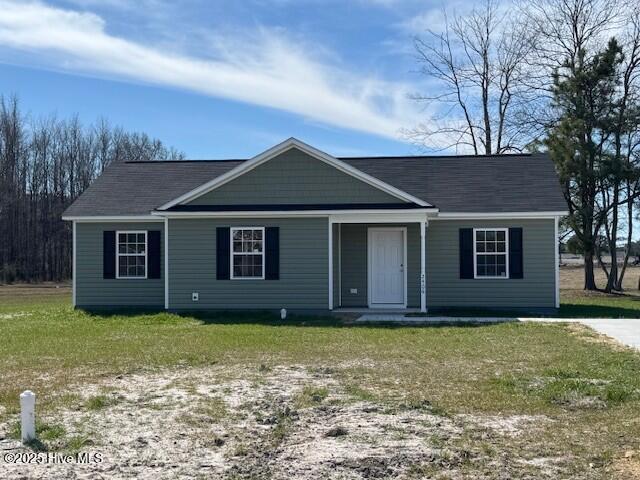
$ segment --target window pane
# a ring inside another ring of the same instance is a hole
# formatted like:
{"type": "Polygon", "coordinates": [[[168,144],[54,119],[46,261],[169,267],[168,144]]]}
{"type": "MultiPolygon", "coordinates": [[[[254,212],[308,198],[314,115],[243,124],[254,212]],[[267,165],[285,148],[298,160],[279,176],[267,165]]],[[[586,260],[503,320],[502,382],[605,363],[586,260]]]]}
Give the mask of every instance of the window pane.
{"type": "Polygon", "coordinates": [[[260,241],[254,241],[252,244],[252,251],[258,253],[262,252],[262,242],[260,241]]]}
{"type": "Polygon", "coordinates": [[[242,252],[242,241],[235,241],[234,239],[233,246],[233,251],[236,252],[242,252]]]}
{"type": "Polygon", "coordinates": [[[483,242],[479,242],[478,244],[477,242],[476,250],[477,252],[484,253],[485,251],[485,243],[483,242]]]}
{"type": "Polygon", "coordinates": [[[506,252],[505,246],[507,245],[503,242],[499,242],[497,243],[496,244],[496,252],[506,252]]]}
{"type": "Polygon", "coordinates": [[[500,231],[496,232],[497,236],[497,240],[500,241],[505,241],[505,232],[503,231],[500,231]]]}
{"type": "Polygon", "coordinates": [[[240,230],[234,230],[233,233],[233,240],[240,240],[242,237],[242,231],[240,230]]]}
{"type": "Polygon", "coordinates": [[[494,241],[496,237],[496,232],[494,231],[487,231],[486,234],[486,240],[489,241],[494,241]]]}
{"type": "Polygon", "coordinates": [[[477,264],[476,275],[479,277],[507,277],[506,268],[506,254],[482,254],[476,256],[476,266],[477,264]]]}
{"type": "Polygon", "coordinates": [[[262,255],[244,254],[239,255],[235,254],[233,258],[233,271],[234,277],[241,278],[251,278],[262,277],[262,263],[263,259],[262,255]]]}
{"type": "Polygon", "coordinates": [[[243,230],[242,232],[242,236],[243,240],[251,240],[252,238],[252,231],[250,230],[243,230]]]}
{"type": "Polygon", "coordinates": [[[484,241],[485,239],[485,232],[483,231],[477,231],[476,234],[476,239],[479,241],[484,241]]]}
{"type": "Polygon", "coordinates": [[[139,234],[137,234],[137,242],[140,243],[144,244],[145,240],[145,234],[141,233],[139,234]]]}
{"type": "Polygon", "coordinates": [[[258,229],[256,230],[254,230],[254,234],[253,238],[257,240],[261,240],[262,238],[262,230],[258,229]]]}
{"type": "Polygon", "coordinates": [[[490,242],[486,244],[486,251],[489,252],[495,252],[495,243],[491,242],[490,242]]]}

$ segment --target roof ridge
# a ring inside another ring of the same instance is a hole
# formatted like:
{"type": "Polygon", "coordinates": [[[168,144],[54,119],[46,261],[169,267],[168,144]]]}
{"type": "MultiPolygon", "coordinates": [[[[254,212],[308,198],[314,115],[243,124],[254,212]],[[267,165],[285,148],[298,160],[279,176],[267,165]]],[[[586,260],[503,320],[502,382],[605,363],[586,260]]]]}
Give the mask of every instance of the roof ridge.
{"type": "Polygon", "coordinates": [[[183,160],[133,160],[122,162],[128,164],[135,164],[158,163],[188,163],[211,162],[243,162],[249,159],[185,159],[183,160]]]}
{"type": "Polygon", "coordinates": [[[491,158],[514,157],[524,157],[541,156],[545,153],[509,153],[505,154],[482,154],[477,155],[473,154],[455,155],[398,155],[366,156],[358,156],[336,157],[336,158],[344,160],[357,160],[362,159],[362,160],[385,159],[442,159],[465,158],[491,158]]]}
{"type": "MultiPolygon", "coordinates": [[[[536,153],[514,153],[479,155],[472,154],[454,155],[396,155],[348,156],[334,157],[340,160],[372,160],[395,159],[447,159],[470,158],[491,158],[514,157],[525,157],[544,156],[544,152],[536,153]]],[[[166,163],[198,163],[245,162],[251,159],[247,158],[243,159],[240,158],[236,159],[194,159],[172,160],[134,160],[122,162],[129,164],[166,163]]]]}

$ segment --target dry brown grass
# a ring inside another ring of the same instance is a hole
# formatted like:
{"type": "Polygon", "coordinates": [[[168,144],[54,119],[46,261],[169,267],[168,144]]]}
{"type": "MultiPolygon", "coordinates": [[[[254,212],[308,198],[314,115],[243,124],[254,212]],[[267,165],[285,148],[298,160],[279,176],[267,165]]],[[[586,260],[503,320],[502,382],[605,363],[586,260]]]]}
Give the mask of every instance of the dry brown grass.
{"type": "MultiPolygon", "coordinates": [[[[584,272],[583,267],[565,266],[560,268],[560,280],[561,290],[582,291],[584,283],[584,272]]],[[[638,280],[640,276],[640,267],[628,267],[624,278],[623,285],[626,294],[640,296],[638,289],[638,280]]],[[[599,288],[604,288],[606,285],[606,277],[601,268],[597,267],[595,271],[596,283],[599,288]]]]}

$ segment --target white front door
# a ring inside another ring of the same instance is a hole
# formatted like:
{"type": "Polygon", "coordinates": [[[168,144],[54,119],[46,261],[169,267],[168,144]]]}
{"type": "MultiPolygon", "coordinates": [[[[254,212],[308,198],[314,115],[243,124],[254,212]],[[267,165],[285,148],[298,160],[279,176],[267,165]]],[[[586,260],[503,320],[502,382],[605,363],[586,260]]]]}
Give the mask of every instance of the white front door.
{"type": "Polygon", "coordinates": [[[406,230],[402,228],[370,228],[368,235],[369,246],[368,250],[369,260],[369,307],[406,307],[405,292],[405,256],[405,240],[406,230]]]}

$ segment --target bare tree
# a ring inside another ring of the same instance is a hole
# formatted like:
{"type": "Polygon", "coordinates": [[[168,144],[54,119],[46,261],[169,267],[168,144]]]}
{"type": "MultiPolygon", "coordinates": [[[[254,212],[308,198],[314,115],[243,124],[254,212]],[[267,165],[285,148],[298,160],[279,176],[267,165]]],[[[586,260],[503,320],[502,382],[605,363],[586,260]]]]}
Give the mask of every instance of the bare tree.
{"type": "Polygon", "coordinates": [[[67,279],[71,274],[71,234],[69,225],[61,220],[63,210],[80,195],[110,163],[117,161],[179,159],[184,155],[143,134],[128,133],[119,128],[112,128],[106,120],[100,119],[95,126],[84,127],[76,116],[66,121],[57,120],[54,116],[32,120],[20,112],[16,96],[6,99],[0,96],[0,281],[34,281],[67,279]]]}
{"type": "Polygon", "coordinates": [[[611,254],[611,265],[609,271],[603,265],[607,278],[606,291],[621,290],[630,255],[633,233],[633,207],[636,200],[640,195],[640,17],[632,14],[630,23],[625,31],[621,32],[622,46],[625,55],[621,68],[618,94],[615,104],[615,115],[611,118],[612,134],[610,159],[601,185],[599,202],[600,212],[599,224],[602,224],[611,254]],[[626,239],[622,267],[618,269],[618,243],[621,224],[620,213],[621,208],[626,211],[626,239]]]}
{"type": "Polygon", "coordinates": [[[518,114],[535,98],[529,95],[530,90],[525,81],[526,71],[526,59],[532,46],[527,29],[521,28],[509,19],[508,15],[502,12],[496,0],[486,0],[483,4],[466,15],[455,15],[451,18],[444,11],[445,23],[443,32],[428,30],[424,36],[415,37],[414,42],[421,73],[431,80],[435,80],[434,94],[416,93],[413,98],[425,106],[425,111],[433,112],[427,122],[403,132],[405,136],[420,145],[438,149],[470,150],[475,154],[498,154],[513,151],[521,151],[527,143],[535,139],[535,135],[518,120],[518,114]]]}

